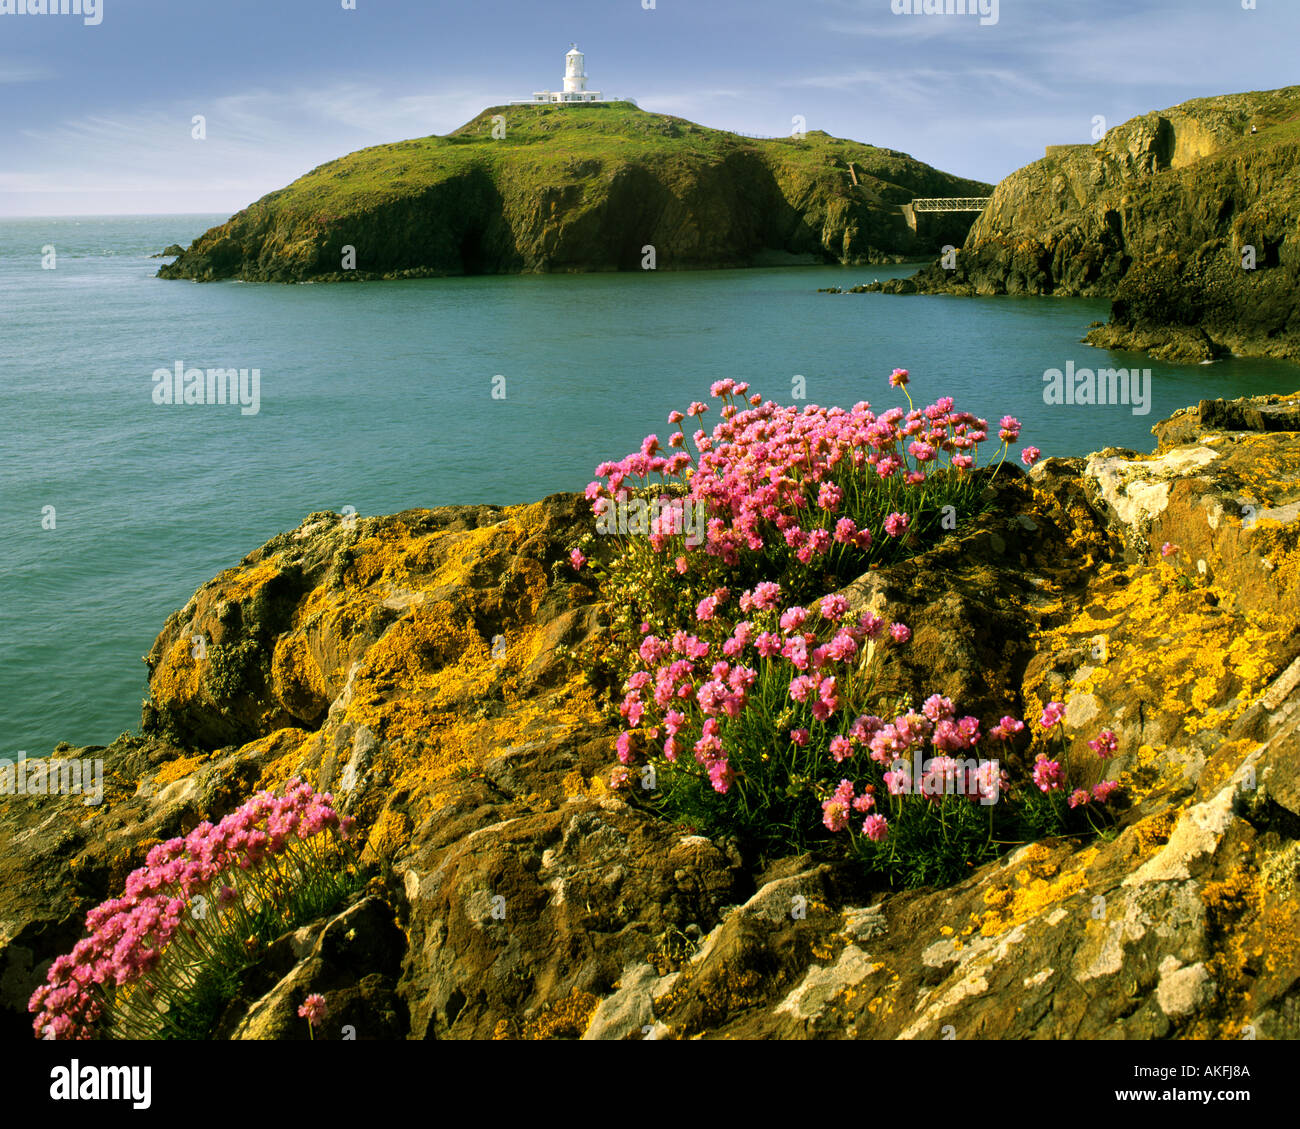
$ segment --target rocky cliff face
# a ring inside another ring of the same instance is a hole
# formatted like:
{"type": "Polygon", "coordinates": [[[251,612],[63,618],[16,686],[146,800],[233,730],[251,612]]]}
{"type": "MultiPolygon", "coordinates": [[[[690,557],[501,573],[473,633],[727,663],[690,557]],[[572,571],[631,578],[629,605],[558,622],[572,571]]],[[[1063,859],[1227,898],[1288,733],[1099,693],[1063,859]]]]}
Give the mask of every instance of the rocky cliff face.
{"type": "Polygon", "coordinates": [[[58,797],[6,797],[0,804],[0,1026],[15,1037],[31,1032],[24,1004],[52,958],[76,941],[86,909],[116,889],[152,844],[230,811],[251,792],[301,773],[358,819],[371,881],[351,905],[277,941],[220,1028],[232,1038],[305,1037],[293,1007],[310,990],[330,1000],[329,1038],[350,1023],[360,1038],[660,1038],[729,1036],[847,1038],[1011,1038],[1300,1036],[1300,394],[1258,401],[1206,402],[1157,425],[1154,454],[1112,449],[998,479],[992,508],[974,526],[917,558],[861,577],[849,595],[914,625],[915,641],[886,671],[895,689],[946,693],[987,718],[1065,700],[1072,731],[1116,730],[1121,755],[1097,769],[1123,781],[1129,802],[1114,836],[1024,845],[950,889],[894,892],[871,886],[835,854],[759,861],[649,813],[634,794],[607,790],[618,716],[573,660],[603,632],[602,607],[564,558],[592,517],[584,500],[563,494],[522,508],[456,507],[351,521],[317,513],[216,578],[168,621],[149,657],[151,693],[141,736],[55,755],[103,756],[108,790],[101,808],[58,797]]]}
{"type": "Polygon", "coordinates": [[[952,271],[937,262],[910,281],[884,285],[884,290],[977,294],[1049,294],[1114,298],[1111,324],[1090,334],[1089,341],[1103,347],[1143,349],[1168,360],[1206,360],[1224,351],[1300,359],[1300,239],[1300,86],[1281,90],[1201,99],[1125,122],[1094,145],[1061,146],[998,184],[989,206],[973,226],[952,271]]]}
{"type": "Polygon", "coordinates": [[[927,254],[966,235],[970,217],[951,216],[917,234],[906,225],[899,207],[916,196],[985,194],[990,186],[941,173],[903,154],[811,132],[801,139],[752,140],[620,104],[577,107],[495,107],[447,137],[433,137],[365,150],[321,167],[214,228],[158,273],[165,278],[274,281],[333,280],[490,273],[641,270],[647,247],[654,247],[657,270],[731,267],[791,261],[869,263],[927,254]],[[354,248],[355,262],[348,267],[346,247],[354,248]]]}

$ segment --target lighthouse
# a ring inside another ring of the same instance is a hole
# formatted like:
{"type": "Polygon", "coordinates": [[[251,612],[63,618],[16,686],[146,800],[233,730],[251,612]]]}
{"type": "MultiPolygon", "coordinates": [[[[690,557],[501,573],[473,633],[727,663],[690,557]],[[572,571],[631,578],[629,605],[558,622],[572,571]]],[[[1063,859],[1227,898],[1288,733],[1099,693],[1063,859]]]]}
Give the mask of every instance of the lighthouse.
{"type": "MultiPolygon", "coordinates": [[[[584,104],[614,101],[615,99],[605,99],[601,92],[589,90],[587,86],[588,78],[585,66],[585,54],[578,49],[576,44],[571,44],[571,48],[565,57],[565,68],[562,91],[543,91],[534,93],[531,99],[511,101],[515,105],[547,103],[566,104],[584,104]]],[[[621,99],[626,102],[633,99],[621,99]]]]}
{"type": "Polygon", "coordinates": [[[571,49],[566,56],[566,68],[563,89],[565,100],[589,100],[582,97],[588,93],[587,88],[587,76],[585,70],[585,55],[577,49],[576,44],[571,44],[571,49]]]}

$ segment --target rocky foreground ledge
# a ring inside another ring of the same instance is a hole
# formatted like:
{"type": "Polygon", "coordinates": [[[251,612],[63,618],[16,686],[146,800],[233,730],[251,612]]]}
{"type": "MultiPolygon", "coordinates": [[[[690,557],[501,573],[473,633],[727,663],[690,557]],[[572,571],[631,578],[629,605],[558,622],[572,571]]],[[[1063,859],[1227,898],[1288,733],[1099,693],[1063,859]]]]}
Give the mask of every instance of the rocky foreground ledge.
{"type": "Polygon", "coordinates": [[[206,585],[166,623],[148,658],[151,689],[140,736],[54,755],[104,758],[106,801],[95,809],[72,797],[7,797],[0,801],[0,1029],[30,1038],[26,1001],[53,957],[76,942],[86,909],[115,891],[153,845],[298,774],[333,793],[361,827],[371,881],[347,909],[286,936],[266,951],[249,990],[229,1008],[219,1033],[237,1038],[305,1038],[294,1009],[306,991],[327,996],[332,1028],[351,1023],[359,1038],[941,1038],[1300,1038],[1300,394],[1202,405],[1157,424],[1154,454],[1107,448],[1085,460],[1047,459],[1027,475],[1002,472],[989,513],[924,556],[861,577],[854,595],[914,626],[914,646],[890,654],[894,689],[944,693],[984,717],[1066,700],[1071,731],[1108,725],[1120,735],[1120,755],[1108,766],[1131,800],[1114,837],[1027,844],[948,890],[893,893],[866,884],[850,865],[806,855],[759,866],[731,845],[690,834],[607,789],[618,719],[572,658],[597,639],[605,621],[595,592],[566,564],[567,550],[591,524],[588,503],[570,494],[519,507],[451,507],[355,521],[315,513],[206,585]]]}

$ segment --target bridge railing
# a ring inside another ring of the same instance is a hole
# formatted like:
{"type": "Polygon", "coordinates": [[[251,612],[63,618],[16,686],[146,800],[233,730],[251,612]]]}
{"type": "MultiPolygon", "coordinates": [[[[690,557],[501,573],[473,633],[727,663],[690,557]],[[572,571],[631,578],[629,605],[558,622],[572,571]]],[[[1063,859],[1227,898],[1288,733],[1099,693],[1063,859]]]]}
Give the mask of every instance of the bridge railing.
{"type": "Polygon", "coordinates": [[[983,198],[932,198],[914,199],[911,203],[912,209],[916,212],[948,212],[983,211],[989,204],[991,197],[983,198]]]}

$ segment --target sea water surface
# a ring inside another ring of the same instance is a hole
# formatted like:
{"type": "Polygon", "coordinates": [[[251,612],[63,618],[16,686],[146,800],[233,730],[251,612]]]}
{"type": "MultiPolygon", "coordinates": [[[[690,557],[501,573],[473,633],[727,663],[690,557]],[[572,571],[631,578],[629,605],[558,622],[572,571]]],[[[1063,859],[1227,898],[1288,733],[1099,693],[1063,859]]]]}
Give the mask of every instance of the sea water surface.
{"type": "Polygon", "coordinates": [[[670,434],[666,413],[701,398],[718,378],[744,378],[764,394],[789,403],[795,376],[805,377],[808,403],[850,405],[864,398],[879,410],[899,401],[886,380],[895,367],[908,367],[919,404],[950,394],[959,406],[994,420],[1011,413],[1025,423],[1023,439],[1049,455],[1081,455],[1108,445],[1151,449],[1150,425],[1175,409],[1206,397],[1295,391],[1300,368],[1283,362],[1234,359],[1207,366],[1177,366],[1079,344],[1088,323],[1107,316],[1106,301],[817,294],[817,289],[912,273],[914,266],[473,278],[302,286],[161,281],[152,254],[173,243],[185,245],[225,216],[0,220],[0,757],[47,755],[56,743],[102,744],[138,726],[146,672],[141,660],[168,616],[214,575],[312,511],[354,509],[363,516],[454,503],[518,503],[585,486],[598,462],[633,451],[647,433],[670,434]],[[1070,361],[1081,367],[1151,367],[1151,412],[1136,416],[1129,406],[1047,406],[1042,374],[1070,361]],[[187,367],[260,369],[260,401],[255,416],[234,405],[155,405],[153,372],[187,367]]]}

